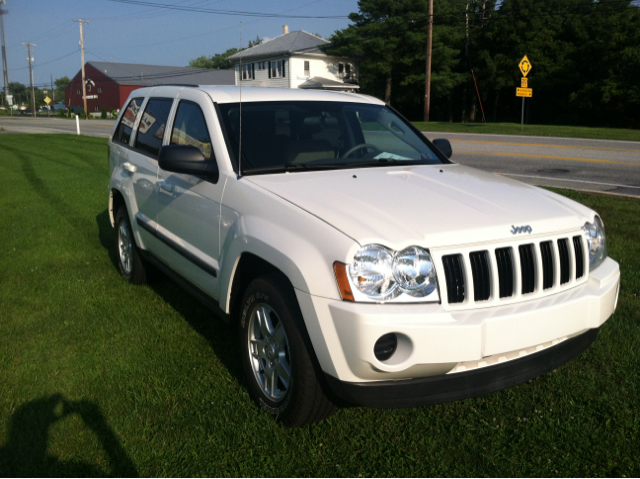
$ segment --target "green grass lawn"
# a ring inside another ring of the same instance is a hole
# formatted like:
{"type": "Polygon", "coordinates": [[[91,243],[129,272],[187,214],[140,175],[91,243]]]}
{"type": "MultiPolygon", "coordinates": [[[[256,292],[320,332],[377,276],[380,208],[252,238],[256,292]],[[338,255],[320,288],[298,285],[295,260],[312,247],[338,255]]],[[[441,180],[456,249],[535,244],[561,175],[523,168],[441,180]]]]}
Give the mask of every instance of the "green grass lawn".
{"type": "Polygon", "coordinates": [[[540,476],[640,476],[640,246],[640,200],[561,191],[599,211],[608,229],[610,255],[622,264],[622,286],[617,313],[604,325],[595,343],[577,359],[547,375],[514,388],[478,398],[438,406],[399,410],[343,408],[324,423],[297,430],[287,430],[253,406],[246,391],[235,333],[166,278],[150,286],[135,287],[122,280],[115,265],[114,237],[107,215],[108,182],[106,140],[72,135],[1,135],[0,140],[0,252],[0,477],[17,476],[540,476]]]}
{"type": "Polygon", "coordinates": [[[520,124],[512,123],[461,123],[439,122],[412,122],[420,131],[437,132],[471,133],[478,134],[493,134],[539,136],[619,140],[640,141],[640,129],[622,129],[568,126],[540,125],[524,125],[523,131],[520,124]]]}

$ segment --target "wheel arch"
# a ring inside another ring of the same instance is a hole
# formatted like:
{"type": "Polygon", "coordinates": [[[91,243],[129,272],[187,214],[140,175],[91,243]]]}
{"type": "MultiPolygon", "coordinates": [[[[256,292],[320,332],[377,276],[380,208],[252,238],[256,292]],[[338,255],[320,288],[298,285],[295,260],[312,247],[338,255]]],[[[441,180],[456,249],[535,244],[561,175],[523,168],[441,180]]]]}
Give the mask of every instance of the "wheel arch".
{"type": "Polygon", "coordinates": [[[108,211],[110,220],[112,227],[115,227],[115,218],[118,210],[122,205],[128,208],[124,197],[120,191],[114,188],[110,189],[109,202],[109,207],[108,211]]]}
{"type": "Polygon", "coordinates": [[[239,257],[231,277],[227,303],[226,311],[230,314],[231,322],[237,321],[237,315],[242,299],[245,290],[254,279],[269,274],[276,274],[282,277],[293,290],[293,285],[290,280],[284,272],[276,266],[255,254],[250,252],[243,252],[239,257]]]}

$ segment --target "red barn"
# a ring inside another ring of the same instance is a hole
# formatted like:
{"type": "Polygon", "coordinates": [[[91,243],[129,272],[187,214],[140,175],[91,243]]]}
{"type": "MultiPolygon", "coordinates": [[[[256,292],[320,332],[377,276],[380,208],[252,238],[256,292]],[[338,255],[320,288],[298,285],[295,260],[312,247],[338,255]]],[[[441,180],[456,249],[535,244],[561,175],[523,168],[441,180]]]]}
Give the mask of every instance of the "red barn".
{"type": "MultiPolygon", "coordinates": [[[[235,85],[235,72],[231,70],[220,70],[180,67],[134,64],[90,61],[85,64],[85,76],[88,114],[100,113],[104,106],[107,111],[121,109],[129,94],[134,90],[147,86],[169,84],[224,85],[235,85]]],[[[84,108],[82,93],[82,71],[80,70],[71,81],[65,91],[65,103],[67,107],[77,107],[84,108]]]]}

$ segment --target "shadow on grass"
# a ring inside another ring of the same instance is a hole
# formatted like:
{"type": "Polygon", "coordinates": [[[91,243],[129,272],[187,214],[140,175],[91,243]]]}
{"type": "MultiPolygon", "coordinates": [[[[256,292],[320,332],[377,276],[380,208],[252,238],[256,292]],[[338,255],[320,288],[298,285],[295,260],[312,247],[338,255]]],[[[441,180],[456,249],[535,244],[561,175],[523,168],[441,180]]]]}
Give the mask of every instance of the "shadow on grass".
{"type": "MultiPolygon", "coordinates": [[[[206,339],[213,351],[234,378],[241,384],[246,387],[240,353],[239,342],[236,328],[227,325],[208,308],[197,300],[189,293],[155,268],[149,265],[147,277],[149,287],[184,318],[193,329],[206,339]]],[[[107,251],[110,259],[119,275],[119,269],[115,241],[115,233],[111,225],[107,209],[96,216],[96,220],[100,242],[107,251]]]]}
{"type": "Polygon", "coordinates": [[[98,234],[100,242],[107,252],[110,259],[117,271],[119,271],[115,240],[115,232],[111,225],[108,210],[106,209],[96,216],[96,221],[98,228],[98,234]]]}
{"type": "Polygon", "coordinates": [[[60,393],[33,400],[19,407],[11,417],[8,430],[8,441],[0,451],[0,477],[33,476],[72,477],[138,477],[138,473],[133,463],[124,450],[118,439],[107,423],[100,409],[95,403],[83,400],[77,401],[68,401],[60,393]],[[92,464],[81,462],[65,462],[47,453],[51,427],[68,416],[78,414],[86,426],[94,433],[103,449],[109,462],[110,470],[106,471],[92,464]]]}

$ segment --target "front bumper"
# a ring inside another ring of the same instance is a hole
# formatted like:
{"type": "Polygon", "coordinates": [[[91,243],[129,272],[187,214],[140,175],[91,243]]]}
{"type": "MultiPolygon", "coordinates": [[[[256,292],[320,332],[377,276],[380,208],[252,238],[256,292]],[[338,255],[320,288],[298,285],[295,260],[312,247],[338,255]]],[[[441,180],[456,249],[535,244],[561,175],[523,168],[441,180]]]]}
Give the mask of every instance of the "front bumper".
{"type": "Polygon", "coordinates": [[[490,393],[517,385],[546,373],[562,365],[581,353],[595,340],[599,329],[591,329],[584,333],[542,351],[517,359],[493,366],[460,373],[423,378],[394,381],[379,381],[360,383],[343,382],[329,375],[325,376],[334,393],[347,402],[363,406],[382,408],[395,408],[425,406],[465,399],[490,393]]]}
{"type": "Polygon", "coordinates": [[[296,291],[310,339],[320,366],[324,373],[342,383],[354,383],[355,387],[370,382],[391,381],[400,388],[401,380],[465,374],[472,370],[488,370],[520,360],[522,356],[535,354],[565,343],[573,345],[572,338],[599,327],[611,316],[616,306],[620,278],[619,265],[608,257],[597,269],[591,272],[586,282],[572,289],[549,296],[513,304],[460,311],[449,311],[444,304],[366,304],[331,300],[296,291]],[[374,344],[381,336],[394,332],[398,338],[398,350],[389,360],[382,362],[374,356],[374,344]]]}

